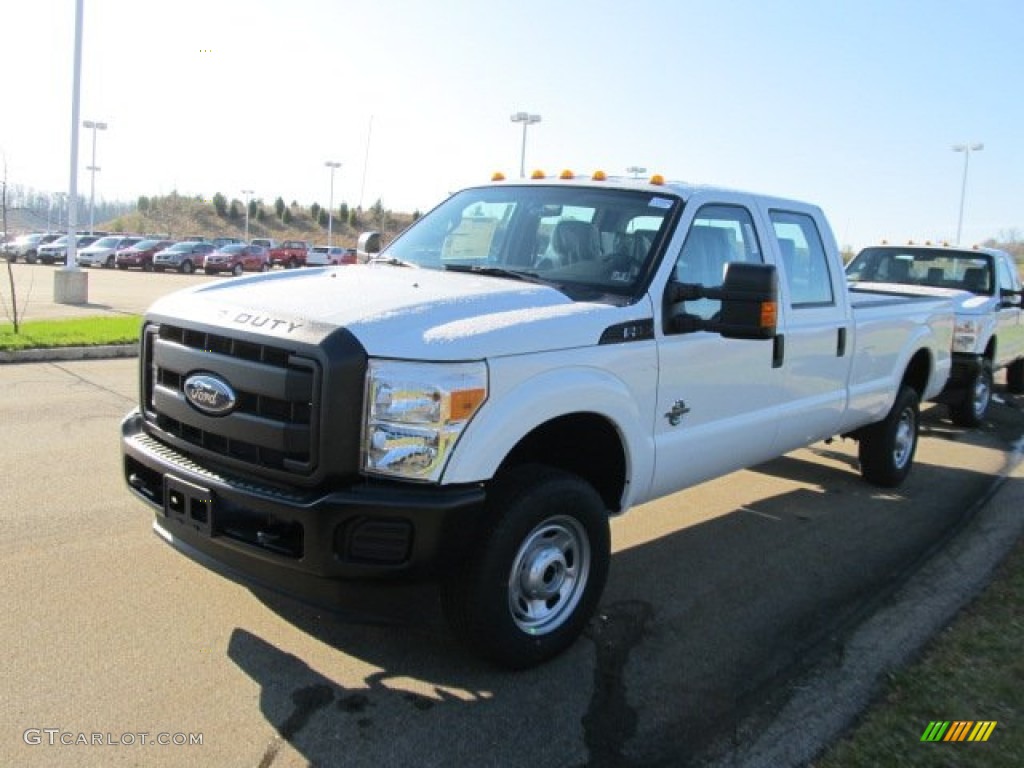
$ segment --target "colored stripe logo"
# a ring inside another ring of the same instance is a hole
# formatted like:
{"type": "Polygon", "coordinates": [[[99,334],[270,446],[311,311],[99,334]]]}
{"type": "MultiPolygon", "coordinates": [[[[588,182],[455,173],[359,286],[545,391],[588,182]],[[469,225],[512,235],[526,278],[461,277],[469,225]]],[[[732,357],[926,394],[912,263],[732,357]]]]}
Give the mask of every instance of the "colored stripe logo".
{"type": "Polygon", "coordinates": [[[961,742],[965,741],[978,742],[988,741],[997,724],[997,721],[931,721],[921,736],[920,742],[961,742]]]}

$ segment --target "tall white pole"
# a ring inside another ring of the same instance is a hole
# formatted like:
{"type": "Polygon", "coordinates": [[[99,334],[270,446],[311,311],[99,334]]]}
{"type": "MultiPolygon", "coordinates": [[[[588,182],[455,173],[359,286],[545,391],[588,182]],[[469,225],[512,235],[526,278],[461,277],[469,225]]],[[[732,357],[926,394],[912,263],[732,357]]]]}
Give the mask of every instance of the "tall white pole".
{"type": "Polygon", "coordinates": [[[970,153],[973,151],[979,151],[984,149],[984,143],[977,143],[975,144],[960,144],[952,146],[953,152],[964,152],[964,166],[963,171],[961,193],[956,240],[956,244],[959,245],[961,241],[962,226],[965,200],[970,153]]]}
{"type": "Polygon", "coordinates": [[[337,168],[341,167],[341,163],[332,161],[326,161],[324,165],[330,168],[330,188],[328,216],[328,249],[332,244],[333,211],[334,199],[334,175],[337,168]]]}
{"type": "Polygon", "coordinates": [[[80,112],[80,96],[84,0],[76,0],[76,12],[72,103],[71,158],[70,167],[68,224],[68,246],[66,252],[65,268],[69,270],[77,270],[76,230],[77,226],[77,179],[80,112]]]}

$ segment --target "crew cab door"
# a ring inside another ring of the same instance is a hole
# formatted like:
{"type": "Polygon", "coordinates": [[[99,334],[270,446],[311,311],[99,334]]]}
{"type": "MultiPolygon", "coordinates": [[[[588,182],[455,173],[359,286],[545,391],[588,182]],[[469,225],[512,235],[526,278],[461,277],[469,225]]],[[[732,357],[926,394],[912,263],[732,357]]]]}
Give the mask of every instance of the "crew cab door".
{"type": "Polygon", "coordinates": [[[784,403],[780,409],[776,449],[780,454],[835,435],[847,405],[848,375],[852,357],[852,328],[848,327],[848,295],[838,253],[826,249],[833,243],[826,241],[811,211],[769,209],[768,214],[772,230],[771,241],[777,253],[782,285],[781,300],[786,326],[777,361],[783,370],[784,403]]]}
{"type": "MultiPolygon", "coordinates": [[[[785,396],[784,371],[773,363],[773,341],[730,339],[709,331],[678,332],[672,328],[671,317],[675,312],[713,320],[722,304],[716,300],[704,298],[669,306],[666,301],[659,344],[659,381],[654,426],[656,458],[652,494],[655,498],[687,486],[772,457],[778,424],[777,414],[785,396]]],[[[710,203],[697,207],[681,247],[674,242],[666,257],[673,266],[674,281],[720,287],[726,263],[732,262],[764,263],[764,253],[750,206],[710,203]]]]}

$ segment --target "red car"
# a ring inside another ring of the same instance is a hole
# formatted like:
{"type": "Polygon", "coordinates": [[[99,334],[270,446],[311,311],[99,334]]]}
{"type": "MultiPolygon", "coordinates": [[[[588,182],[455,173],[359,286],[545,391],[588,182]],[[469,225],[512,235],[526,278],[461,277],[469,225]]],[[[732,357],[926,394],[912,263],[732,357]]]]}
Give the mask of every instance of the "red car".
{"type": "Polygon", "coordinates": [[[213,274],[221,272],[229,272],[234,275],[240,275],[244,271],[266,272],[271,268],[270,253],[266,247],[258,245],[247,245],[239,243],[233,243],[222,246],[206,255],[203,269],[208,274],[213,274]]]}
{"type": "Polygon", "coordinates": [[[153,271],[153,258],[156,253],[174,244],[174,240],[145,239],[128,248],[120,250],[115,253],[115,262],[118,269],[127,269],[131,267],[140,268],[145,271],[153,271]]]}

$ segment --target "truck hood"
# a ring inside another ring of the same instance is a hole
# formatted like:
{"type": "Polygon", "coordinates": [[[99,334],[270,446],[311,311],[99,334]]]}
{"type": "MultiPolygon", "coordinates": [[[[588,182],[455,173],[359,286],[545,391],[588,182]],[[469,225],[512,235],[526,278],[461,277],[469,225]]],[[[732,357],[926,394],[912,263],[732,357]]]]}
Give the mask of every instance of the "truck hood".
{"type": "Polygon", "coordinates": [[[652,316],[649,307],[642,303],[625,307],[574,301],[552,287],[512,279],[375,264],[296,270],[220,281],[169,294],[153,304],[146,316],[157,322],[194,321],[215,326],[315,344],[342,326],[355,336],[370,355],[413,359],[462,360],[595,345],[609,325],[652,316]]]}
{"type": "Polygon", "coordinates": [[[909,285],[860,281],[862,282],[851,283],[851,287],[872,291],[905,295],[925,296],[952,299],[954,310],[957,315],[984,315],[991,314],[994,310],[997,302],[995,297],[976,294],[968,291],[919,285],[909,285]]]}

